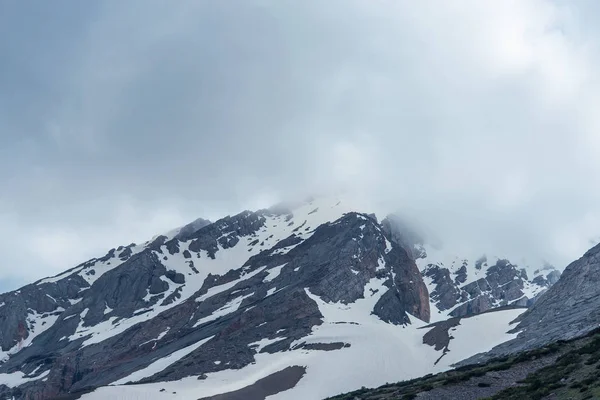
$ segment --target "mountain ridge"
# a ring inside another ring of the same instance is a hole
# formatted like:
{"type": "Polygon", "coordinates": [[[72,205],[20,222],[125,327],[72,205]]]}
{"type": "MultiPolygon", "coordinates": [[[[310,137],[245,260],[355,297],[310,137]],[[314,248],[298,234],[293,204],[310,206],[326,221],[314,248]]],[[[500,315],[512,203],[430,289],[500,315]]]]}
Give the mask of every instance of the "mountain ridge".
{"type": "MultiPolygon", "coordinates": [[[[106,386],[137,382],[160,398],[162,392],[153,388],[166,382],[188,382],[188,395],[195,390],[219,392],[222,388],[239,389],[249,377],[236,375],[245,371],[257,380],[278,372],[268,365],[309,366],[295,388],[279,394],[285,398],[333,395],[360,383],[377,385],[380,379],[393,379],[397,374],[411,376],[445,368],[476,351],[485,351],[513,336],[505,334],[509,322],[522,311],[500,311],[499,323],[490,324],[489,316],[481,317],[496,330],[477,346],[463,343],[469,331],[477,332],[479,317],[463,320],[467,327],[449,344],[461,349],[437,364],[441,355],[434,345],[423,343],[424,328],[434,313],[436,321],[451,317],[448,310],[439,310],[437,299],[430,300],[428,284],[424,281],[418,264],[428,256],[417,258],[390,232],[390,225],[368,213],[362,213],[336,199],[316,199],[299,205],[244,212],[211,222],[200,219],[141,245],[121,246],[51,278],[46,278],[0,297],[9,300],[10,307],[0,307],[0,330],[4,361],[0,366],[0,395],[29,399],[45,399],[72,393],[93,392],[82,397],[107,396],[114,389],[131,391],[132,386],[106,386]],[[367,359],[372,337],[380,338],[379,354],[391,364],[379,377],[361,373],[326,388],[315,371],[321,364],[336,368],[354,359],[367,359]],[[409,369],[393,360],[408,353],[415,364],[409,369]],[[221,381],[228,373],[237,376],[235,385],[221,381]],[[391,343],[404,343],[393,352],[388,351],[391,343]]],[[[491,303],[489,309],[501,304],[491,303]]]]}

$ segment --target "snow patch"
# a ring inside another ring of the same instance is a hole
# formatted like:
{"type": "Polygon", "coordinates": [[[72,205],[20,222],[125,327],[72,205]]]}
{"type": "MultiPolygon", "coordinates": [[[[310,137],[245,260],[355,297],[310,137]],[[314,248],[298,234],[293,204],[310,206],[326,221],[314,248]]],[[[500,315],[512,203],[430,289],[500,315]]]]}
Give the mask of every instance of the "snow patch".
{"type": "Polygon", "coordinates": [[[238,310],[243,300],[254,295],[254,292],[247,295],[241,296],[234,299],[215,311],[211,314],[197,321],[194,325],[194,327],[197,327],[208,322],[213,321],[219,318],[232,313],[238,310]]]}
{"type": "Polygon", "coordinates": [[[130,375],[115,382],[111,385],[120,385],[129,382],[136,382],[140,380],[151,376],[162,371],[183,358],[209,341],[215,336],[213,335],[189,346],[174,352],[173,353],[154,362],[146,367],[131,374],[130,375]]]}
{"type": "Polygon", "coordinates": [[[20,386],[26,383],[44,378],[50,374],[50,369],[37,376],[33,377],[27,377],[23,372],[19,371],[9,374],[0,374],[0,385],[5,385],[12,388],[20,386]]]}
{"type": "Polygon", "coordinates": [[[286,337],[277,337],[273,339],[271,339],[265,338],[255,342],[247,344],[249,345],[247,346],[254,349],[256,353],[260,353],[260,351],[264,348],[269,345],[286,339],[286,337]]]}
{"type": "Polygon", "coordinates": [[[280,274],[282,269],[288,263],[285,263],[285,264],[271,268],[272,269],[267,270],[268,274],[264,279],[264,282],[269,282],[275,279],[280,274]]]}

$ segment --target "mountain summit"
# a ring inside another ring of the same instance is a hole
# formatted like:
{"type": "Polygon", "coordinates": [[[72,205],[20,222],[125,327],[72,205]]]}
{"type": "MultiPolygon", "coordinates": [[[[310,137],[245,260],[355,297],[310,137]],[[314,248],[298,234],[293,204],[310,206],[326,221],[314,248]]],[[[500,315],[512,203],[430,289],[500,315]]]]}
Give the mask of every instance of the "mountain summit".
{"type": "Polygon", "coordinates": [[[74,394],[84,399],[107,398],[197,398],[262,389],[279,398],[320,398],[365,386],[375,386],[389,381],[424,375],[483,351],[514,337],[506,332],[511,321],[551,283],[547,278],[532,280],[508,261],[443,264],[432,255],[426,242],[411,234],[392,215],[379,223],[376,217],[333,199],[317,199],[298,204],[230,215],[213,223],[200,219],[141,245],[122,246],[67,271],[0,296],[0,343],[2,351],[0,370],[0,393],[4,398],[49,399],[74,394]],[[479,315],[475,315],[507,304],[518,308],[479,315]]]}

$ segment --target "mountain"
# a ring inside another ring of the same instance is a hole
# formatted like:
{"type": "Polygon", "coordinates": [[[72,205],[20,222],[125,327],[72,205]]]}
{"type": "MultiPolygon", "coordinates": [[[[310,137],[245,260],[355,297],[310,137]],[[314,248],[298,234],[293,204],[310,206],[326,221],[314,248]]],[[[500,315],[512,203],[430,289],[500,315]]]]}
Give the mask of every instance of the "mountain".
{"type": "Polygon", "coordinates": [[[244,212],[212,222],[200,219],[140,245],[121,246],[54,277],[43,279],[13,292],[0,295],[0,397],[26,399],[77,398],[90,399],[235,398],[312,399],[448,369],[453,364],[514,338],[509,325],[553,280],[553,272],[541,273],[529,281],[526,273],[508,261],[452,263],[440,261],[458,259],[435,250],[417,235],[409,235],[399,220],[391,215],[379,223],[377,218],[336,199],[324,198],[290,205],[282,204],[264,210],[244,212]]]}
{"type": "MultiPolygon", "coordinates": [[[[530,308],[510,323],[514,337],[485,352],[461,361],[455,370],[394,384],[388,384],[375,389],[365,389],[333,397],[331,399],[378,400],[405,398],[434,399],[528,399],[594,399],[600,397],[600,315],[600,245],[595,245],[579,259],[569,265],[555,284],[542,294],[530,308]]],[[[448,321],[438,327],[447,333],[448,321]]]]}
{"type": "Polygon", "coordinates": [[[491,352],[473,357],[465,362],[480,362],[496,356],[510,354],[521,351],[533,349],[558,340],[566,340],[582,336],[596,329],[600,324],[600,245],[596,245],[584,254],[584,256],[567,266],[558,282],[553,286],[526,312],[514,322],[518,323],[511,332],[519,334],[516,338],[494,348],[491,352]]]}
{"type": "Polygon", "coordinates": [[[382,222],[382,226],[395,242],[401,245],[416,262],[422,274],[432,299],[432,315],[435,320],[474,315],[496,308],[509,305],[527,307],[533,304],[537,298],[559,279],[561,273],[550,265],[545,264],[535,269],[528,267],[521,267],[497,256],[489,257],[485,255],[457,255],[450,251],[446,251],[438,240],[428,240],[418,230],[396,215],[390,215],[382,222]]]}

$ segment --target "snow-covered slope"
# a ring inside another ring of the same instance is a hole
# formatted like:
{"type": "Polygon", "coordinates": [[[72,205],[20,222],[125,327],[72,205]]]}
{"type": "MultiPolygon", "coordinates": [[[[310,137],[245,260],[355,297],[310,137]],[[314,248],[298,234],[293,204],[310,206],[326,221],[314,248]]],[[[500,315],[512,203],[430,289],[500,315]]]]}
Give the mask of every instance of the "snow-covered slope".
{"type": "MultiPolygon", "coordinates": [[[[289,367],[298,366],[305,368],[304,374],[294,386],[272,395],[269,399],[296,400],[319,399],[365,387],[376,387],[389,382],[413,378],[449,369],[452,364],[472,355],[489,350],[496,345],[513,338],[515,334],[506,333],[510,328],[510,322],[522,313],[523,309],[499,311],[463,319],[459,325],[453,329],[449,353],[436,365],[441,353],[423,342],[423,335],[429,330],[424,322],[411,317],[412,325],[400,326],[386,323],[370,313],[379,296],[370,289],[382,291],[381,281],[373,280],[365,288],[365,298],[348,305],[325,302],[316,296],[310,295],[317,303],[323,316],[323,324],[317,327],[306,337],[293,343],[292,351],[256,354],[254,363],[238,370],[228,370],[207,374],[200,381],[194,376],[175,381],[122,386],[114,385],[103,387],[83,396],[84,400],[97,400],[109,398],[128,400],[155,399],[193,399],[238,391],[251,386],[257,382],[289,367]],[[302,348],[306,345],[333,345],[330,351],[302,348]]],[[[258,352],[261,346],[257,344],[254,348],[258,352]]],[[[161,365],[169,361],[157,360],[161,365]]],[[[117,383],[128,382],[129,377],[117,383]]],[[[282,331],[281,338],[286,336],[282,331]]],[[[139,375],[130,378],[138,379],[139,375]]]]}
{"type": "Polygon", "coordinates": [[[454,321],[448,325],[427,325],[430,321],[442,321],[463,307],[460,316],[471,316],[474,304],[485,305],[487,310],[503,303],[492,301],[502,293],[516,295],[515,288],[533,294],[516,268],[499,260],[493,265],[471,262],[440,267],[445,254],[437,254],[421,242],[410,248],[382,221],[339,198],[321,198],[292,205],[281,205],[254,212],[246,211],[211,223],[200,219],[145,243],[118,248],[56,276],[0,296],[0,339],[5,360],[0,366],[0,397],[49,398],[70,393],[85,394],[83,398],[199,398],[236,390],[271,390],[270,398],[317,398],[439,371],[464,358],[487,350],[511,337],[508,325],[522,310],[506,310],[454,321]],[[468,340],[475,333],[478,340],[468,340]]]}

